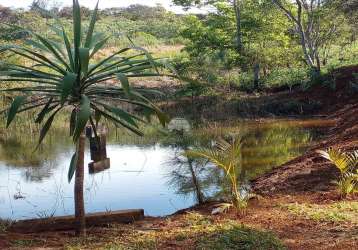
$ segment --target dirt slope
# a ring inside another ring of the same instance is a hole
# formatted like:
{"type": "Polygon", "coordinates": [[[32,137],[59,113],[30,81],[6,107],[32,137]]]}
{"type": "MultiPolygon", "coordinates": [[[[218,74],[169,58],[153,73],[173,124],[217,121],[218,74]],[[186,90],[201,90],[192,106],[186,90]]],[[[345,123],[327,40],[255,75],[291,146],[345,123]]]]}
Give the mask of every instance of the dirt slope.
{"type": "Polygon", "coordinates": [[[335,119],[336,125],[329,130],[325,137],[325,139],[315,146],[305,154],[275,169],[270,173],[260,177],[254,181],[254,188],[256,192],[264,194],[301,192],[302,191],[326,191],[332,188],[331,182],[338,174],[335,168],[325,160],[318,156],[315,150],[320,149],[325,149],[329,147],[340,148],[348,151],[358,149],[358,91],[351,88],[351,82],[355,80],[354,74],[358,73],[358,66],[353,66],[340,69],[336,73],[336,92],[330,91],[323,87],[318,87],[311,90],[309,97],[318,100],[323,103],[326,108],[321,112],[326,114],[327,119],[335,119]]]}

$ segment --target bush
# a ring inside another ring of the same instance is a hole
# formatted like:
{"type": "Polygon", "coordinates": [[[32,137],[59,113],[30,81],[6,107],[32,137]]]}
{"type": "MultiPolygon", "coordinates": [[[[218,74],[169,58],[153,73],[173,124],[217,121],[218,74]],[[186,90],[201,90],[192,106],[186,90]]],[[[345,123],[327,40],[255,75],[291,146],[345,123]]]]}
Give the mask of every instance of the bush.
{"type": "Polygon", "coordinates": [[[231,71],[227,73],[223,76],[224,77],[219,78],[222,83],[231,87],[231,88],[235,88],[241,91],[251,92],[255,89],[253,73],[247,72],[239,72],[231,71]]]}
{"type": "Polygon", "coordinates": [[[136,45],[141,46],[151,46],[157,44],[158,44],[158,42],[157,38],[150,34],[143,32],[137,32],[133,34],[130,37],[136,45]]]}
{"type": "Polygon", "coordinates": [[[270,88],[287,86],[290,90],[291,89],[295,86],[300,86],[304,88],[307,88],[308,84],[309,84],[311,79],[309,70],[305,68],[285,68],[283,69],[277,69],[273,71],[266,77],[263,80],[265,88],[270,88]]]}
{"type": "Polygon", "coordinates": [[[327,64],[323,66],[326,68],[336,68],[344,66],[358,63],[357,59],[358,57],[358,41],[355,41],[345,46],[333,45],[328,49],[327,55],[325,60],[327,64]]]}

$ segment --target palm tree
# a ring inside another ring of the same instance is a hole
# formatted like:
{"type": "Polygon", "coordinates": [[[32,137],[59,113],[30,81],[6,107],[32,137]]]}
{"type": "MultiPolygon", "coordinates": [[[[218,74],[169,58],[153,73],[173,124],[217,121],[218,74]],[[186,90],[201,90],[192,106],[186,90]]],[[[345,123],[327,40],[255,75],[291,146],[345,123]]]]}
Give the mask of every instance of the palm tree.
{"type": "Polygon", "coordinates": [[[316,151],[323,157],[333,163],[340,172],[340,179],[336,183],[342,196],[344,197],[350,194],[358,192],[358,150],[356,150],[351,153],[345,153],[338,149],[329,148],[325,151],[321,150],[316,151]]]}
{"type": "Polygon", "coordinates": [[[228,179],[230,185],[231,197],[231,205],[240,210],[246,208],[247,204],[247,198],[250,196],[244,196],[241,194],[239,189],[240,185],[238,178],[242,168],[241,165],[241,141],[238,139],[232,139],[231,144],[225,140],[221,139],[216,142],[215,148],[201,148],[193,150],[187,150],[185,153],[186,156],[193,158],[201,158],[206,159],[212,163],[216,166],[220,168],[225,172],[228,179]]]}
{"type": "Polygon", "coordinates": [[[73,0],[73,41],[71,41],[63,26],[52,27],[62,42],[51,40],[39,34],[31,32],[33,39],[21,46],[11,45],[0,47],[0,53],[7,53],[15,55],[32,63],[32,66],[1,62],[0,82],[23,83],[20,87],[8,88],[2,91],[18,93],[7,111],[7,128],[18,114],[30,110],[38,111],[35,122],[43,125],[39,137],[39,146],[44,139],[57,115],[61,112],[67,112],[70,119],[69,126],[70,134],[77,145],[77,149],[71,160],[68,175],[69,182],[76,171],[75,186],[75,213],[78,225],[77,234],[85,234],[85,227],[83,197],[83,168],[84,146],[83,130],[89,123],[98,139],[96,129],[99,119],[104,118],[139,135],[143,135],[139,128],[138,123],[145,122],[142,118],[125,110],[122,105],[130,105],[141,107],[146,113],[155,114],[164,125],[167,117],[144,95],[151,91],[130,87],[129,78],[138,77],[156,76],[161,75],[157,69],[160,65],[145,49],[133,46],[121,49],[114,53],[98,61],[94,58],[105,45],[109,38],[94,32],[97,18],[98,1],[85,36],[81,21],[80,6],[78,0],[73,0]],[[109,86],[104,83],[110,80],[118,80],[117,86],[109,86]]]}

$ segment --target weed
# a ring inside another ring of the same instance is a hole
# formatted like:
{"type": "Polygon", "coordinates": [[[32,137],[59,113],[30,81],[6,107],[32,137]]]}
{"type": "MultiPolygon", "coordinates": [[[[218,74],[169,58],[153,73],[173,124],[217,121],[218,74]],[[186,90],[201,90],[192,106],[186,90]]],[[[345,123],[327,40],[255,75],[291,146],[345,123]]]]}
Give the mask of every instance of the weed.
{"type": "Polygon", "coordinates": [[[336,222],[349,222],[354,224],[358,224],[358,202],[354,201],[344,201],[331,204],[327,205],[309,204],[301,204],[297,203],[285,205],[283,207],[289,210],[293,214],[317,221],[336,222]]]}
{"type": "Polygon", "coordinates": [[[247,227],[239,225],[230,225],[219,227],[213,232],[199,239],[199,242],[196,249],[227,249],[225,250],[236,249],[248,250],[251,249],[255,250],[266,249],[285,249],[281,242],[272,234],[268,232],[251,229],[247,227]]]}

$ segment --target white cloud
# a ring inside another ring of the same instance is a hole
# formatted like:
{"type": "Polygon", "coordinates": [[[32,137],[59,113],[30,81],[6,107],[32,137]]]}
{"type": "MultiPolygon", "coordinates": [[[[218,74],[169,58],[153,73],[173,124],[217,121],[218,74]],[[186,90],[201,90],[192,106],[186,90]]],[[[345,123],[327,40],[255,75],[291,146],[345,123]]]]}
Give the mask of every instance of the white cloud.
{"type": "MultiPolygon", "coordinates": [[[[172,1],[168,0],[129,0],[125,1],[121,0],[100,0],[100,8],[120,7],[124,7],[133,4],[141,4],[150,6],[154,6],[157,4],[161,4],[167,9],[173,11],[177,13],[181,13],[185,12],[181,8],[177,6],[173,6],[172,1]]],[[[31,4],[33,0],[0,0],[0,5],[16,8],[27,8],[31,4]]],[[[94,8],[95,4],[96,4],[97,0],[80,0],[80,4],[90,8],[94,8]]],[[[72,0],[49,0],[54,1],[62,4],[62,6],[68,6],[72,4],[72,0]]],[[[205,12],[204,10],[194,9],[190,12],[205,12]]]]}

